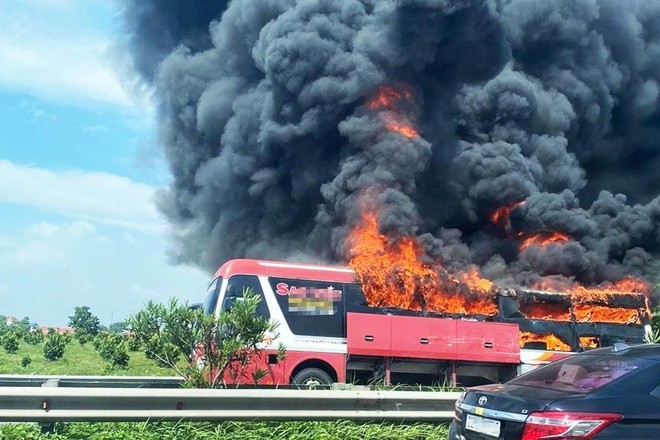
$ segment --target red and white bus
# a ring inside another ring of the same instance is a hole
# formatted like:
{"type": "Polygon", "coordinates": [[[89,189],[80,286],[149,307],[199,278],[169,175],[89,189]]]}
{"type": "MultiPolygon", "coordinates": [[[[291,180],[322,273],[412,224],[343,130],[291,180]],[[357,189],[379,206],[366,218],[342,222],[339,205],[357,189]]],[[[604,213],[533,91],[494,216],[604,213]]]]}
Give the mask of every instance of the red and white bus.
{"type": "Polygon", "coordinates": [[[569,354],[544,350],[526,350],[519,347],[520,330],[518,323],[493,321],[471,317],[425,317],[415,312],[368,307],[354,273],[350,268],[258,260],[238,259],[229,261],[219,268],[210,284],[203,306],[206,313],[218,314],[225,310],[249,288],[262,298],[256,313],[279,323],[277,339],[265,341],[261,365],[268,373],[260,384],[330,384],[334,382],[364,383],[375,380],[390,382],[438,384],[445,383],[468,385],[506,380],[531,365],[545,363],[569,354]],[[276,355],[280,342],[286,349],[286,359],[279,362],[276,355]]]}

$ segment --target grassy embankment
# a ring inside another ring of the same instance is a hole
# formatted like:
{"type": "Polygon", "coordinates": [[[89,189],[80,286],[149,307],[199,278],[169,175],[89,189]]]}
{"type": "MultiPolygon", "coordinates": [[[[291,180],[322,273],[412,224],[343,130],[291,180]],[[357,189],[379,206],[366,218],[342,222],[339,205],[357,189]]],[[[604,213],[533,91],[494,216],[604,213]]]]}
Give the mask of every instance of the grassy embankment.
{"type": "Polygon", "coordinates": [[[18,352],[11,355],[0,348],[0,374],[80,375],[122,375],[145,376],[173,376],[173,372],[169,369],[160,367],[139,352],[130,352],[129,368],[112,370],[107,367],[107,364],[93,348],[91,342],[82,346],[75,340],[66,345],[63,358],[55,361],[47,362],[43,356],[43,343],[36,345],[30,345],[21,341],[18,352]],[[30,356],[31,362],[26,368],[21,365],[21,361],[26,356],[30,356]]]}
{"type": "MultiPolygon", "coordinates": [[[[386,423],[360,424],[346,421],[334,422],[235,422],[213,423],[58,423],[53,434],[42,434],[37,424],[0,424],[0,440],[165,440],[169,439],[184,440],[209,440],[213,439],[246,440],[277,439],[312,440],[318,439],[327,440],[342,439],[353,440],[381,439],[404,440],[441,439],[446,437],[446,426],[428,423],[405,425],[386,423]]],[[[110,370],[89,343],[82,347],[74,341],[67,345],[63,358],[53,362],[46,362],[43,357],[43,344],[33,346],[22,342],[17,353],[9,354],[0,348],[0,374],[105,375],[149,375],[172,376],[171,370],[158,367],[141,353],[131,352],[128,369],[110,370]],[[32,361],[27,367],[21,367],[21,360],[28,355],[32,361]]]]}

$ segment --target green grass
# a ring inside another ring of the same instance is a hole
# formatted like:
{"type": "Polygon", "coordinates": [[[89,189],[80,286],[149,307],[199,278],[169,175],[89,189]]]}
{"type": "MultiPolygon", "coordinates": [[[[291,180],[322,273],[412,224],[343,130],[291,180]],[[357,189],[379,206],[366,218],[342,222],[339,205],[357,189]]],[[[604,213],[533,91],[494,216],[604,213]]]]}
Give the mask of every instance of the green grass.
{"type": "Polygon", "coordinates": [[[43,356],[43,343],[34,346],[21,341],[18,352],[14,354],[10,354],[0,348],[0,374],[30,374],[53,375],[120,375],[143,376],[171,376],[175,375],[172,370],[157,366],[153,361],[148,359],[140,352],[130,352],[129,366],[125,369],[110,369],[108,363],[104,361],[93,348],[91,342],[82,346],[75,340],[66,345],[63,358],[56,361],[46,361],[43,356]],[[29,356],[32,361],[27,367],[21,367],[21,361],[24,356],[29,356]]]}
{"type": "Polygon", "coordinates": [[[57,423],[54,434],[41,434],[39,426],[35,424],[12,424],[0,426],[0,440],[115,440],[160,440],[165,439],[188,440],[260,440],[264,439],[309,440],[411,440],[444,439],[448,433],[446,425],[425,423],[405,425],[388,423],[361,424],[345,421],[332,422],[226,422],[217,424],[205,423],[57,423]]]}
{"type": "MultiPolygon", "coordinates": [[[[39,425],[30,423],[0,424],[0,440],[193,440],[259,440],[263,439],[322,440],[344,439],[349,440],[408,440],[445,439],[447,434],[447,425],[427,423],[407,424],[383,423],[357,423],[346,421],[332,422],[279,422],[167,423],[148,422],[138,423],[56,423],[54,433],[42,434],[39,425]]],[[[174,376],[173,371],[159,366],[139,352],[130,352],[129,366],[125,369],[110,369],[95,351],[90,343],[82,346],[75,340],[67,345],[62,359],[50,363],[43,359],[43,344],[33,346],[21,341],[17,354],[9,354],[0,348],[0,374],[102,375],[174,376]],[[33,362],[25,368],[21,366],[21,359],[27,355],[33,362]]]]}

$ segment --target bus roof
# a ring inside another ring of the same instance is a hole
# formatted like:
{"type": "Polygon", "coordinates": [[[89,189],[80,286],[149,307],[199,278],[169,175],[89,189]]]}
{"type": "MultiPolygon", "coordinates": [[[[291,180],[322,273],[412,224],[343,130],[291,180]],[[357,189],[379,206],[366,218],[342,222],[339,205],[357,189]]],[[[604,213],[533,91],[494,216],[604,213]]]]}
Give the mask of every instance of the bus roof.
{"type": "Polygon", "coordinates": [[[281,262],[276,261],[245,259],[234,259],[226,262],[215,273],[214,278],[220,277],[228,278],[234,275],[251,275],[275,277],[302,279],[325,281],[340,283],[357,283],[355,272],[351,269],[347,267],[318,265],[303,263],[281,262]]]}

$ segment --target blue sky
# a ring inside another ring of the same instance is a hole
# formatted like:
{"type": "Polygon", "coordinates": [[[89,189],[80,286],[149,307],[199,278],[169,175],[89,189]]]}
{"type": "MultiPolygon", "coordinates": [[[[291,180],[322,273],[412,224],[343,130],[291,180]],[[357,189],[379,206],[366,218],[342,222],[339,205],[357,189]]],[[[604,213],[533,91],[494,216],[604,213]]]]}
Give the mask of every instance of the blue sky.
{"type": "Polygon", "coordinates": [[[201,301],[209,275],[195,268],[168,264],[166,255],[168,226],[153,204],[154,191],[167,185],[170,179],[162,152],[156,141],[155,115],[148,90],[138,84],[125,67],[127,56],[121,48],[122,35],[118,1],[110,0],[0,0],[0,216],[0,315],[26,316],[41,325],[66,325],[75,306],[87,305],[105,326],[136,312],[149,300],[164,301],[173,296],[190,302],[201,301]]]}

